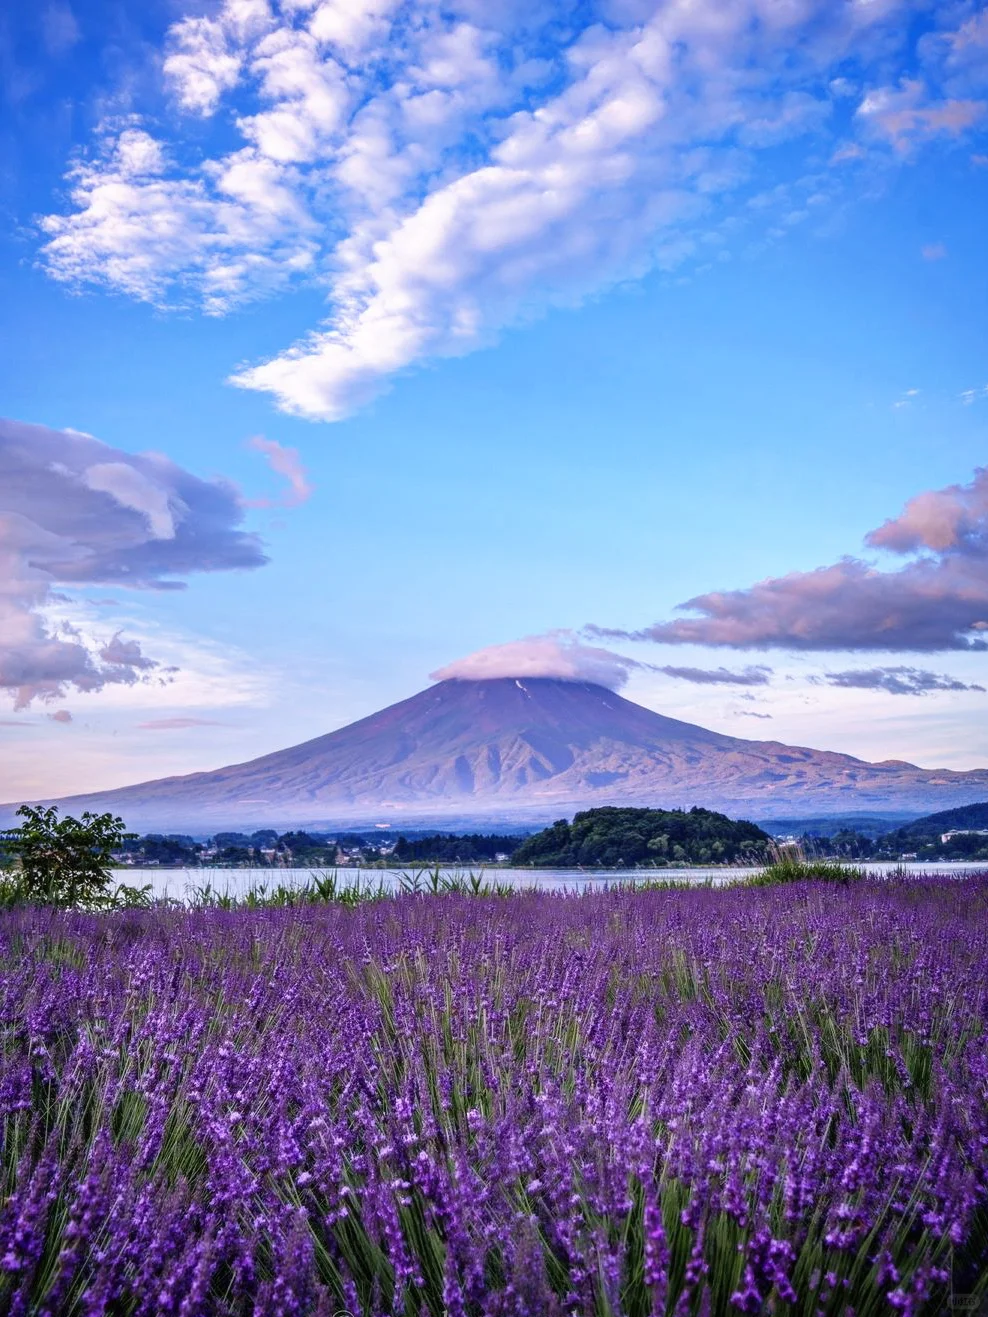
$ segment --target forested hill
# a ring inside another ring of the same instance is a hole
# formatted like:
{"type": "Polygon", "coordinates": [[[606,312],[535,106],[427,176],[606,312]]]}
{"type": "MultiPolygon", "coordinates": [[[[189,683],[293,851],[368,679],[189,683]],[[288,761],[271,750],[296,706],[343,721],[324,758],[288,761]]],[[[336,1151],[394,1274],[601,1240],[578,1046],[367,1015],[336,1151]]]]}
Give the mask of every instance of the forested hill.
{"type": "Polygon", "coordinates": [[[899,829],[896,835],[904,837],[920,837],[937,836],[955,829],[988,829],[988,802],[981,802],[934,813],[914,820],[907,825],[899,829]]]}
{"type": "Polygon", "coordinates": [[[767,833],[751,822],[734,820],[720,813],[697,807],[688,811],[639,808],[602,807],[575,814],[572,824],[563,819],[524,841],[512,857],[512,864],[540,867],[664,867],[668,865],[730,863],[765,858],[771,840],[767,833]]]}

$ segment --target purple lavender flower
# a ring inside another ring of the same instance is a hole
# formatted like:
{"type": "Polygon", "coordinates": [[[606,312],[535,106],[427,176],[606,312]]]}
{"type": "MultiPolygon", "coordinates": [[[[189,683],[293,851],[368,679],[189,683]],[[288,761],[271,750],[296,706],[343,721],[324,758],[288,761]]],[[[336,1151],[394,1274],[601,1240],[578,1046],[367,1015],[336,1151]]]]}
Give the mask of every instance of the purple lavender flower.
{"type": "Polygon", "coordinates": [[[988,877],[770,889],[616,892],[568,898],[526,892],[508,898],[406,895],[365,905],[149,912],[97,916],[29,910],[0,915],[1,1311],[14,1313],[257,1314],[449,1314],[453,1317],[741,1312],[938,1311],[950,1290],[977,1295],[988,1273],[988,877]]]}

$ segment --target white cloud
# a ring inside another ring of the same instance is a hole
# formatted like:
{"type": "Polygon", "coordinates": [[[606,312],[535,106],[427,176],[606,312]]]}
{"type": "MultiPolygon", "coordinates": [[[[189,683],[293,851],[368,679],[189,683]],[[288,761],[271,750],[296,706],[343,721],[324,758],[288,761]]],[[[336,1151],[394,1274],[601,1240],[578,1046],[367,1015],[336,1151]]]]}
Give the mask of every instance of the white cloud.
{"type": "Polygon", "coordinates": [[[162,145],[140,129],[109,130],[101,140],[96,159],[77,163],[70,176],[75,211],[68,216],[50,215],[41,222],[49,240],[43,251],[48,274],[66,284],[96,283],[161,306],[179,283],[208,313],[217,314],[274,290],[312,266],[316,248],[311,220],[300,201],[286,167],[248,147],[205,166],[193,177],[164,176],[166,156],[162,145]]]}
{"type": "Polygon", "coordinates": [[[73,284],[96,282],[158,305],[199,303],[213,315],[301,280],[321,282],[330,301],[327,321],[268,360],[240,367],[232,382],[270,393],[286,412],[335,420],[376,394],[395,373],[423,359],[460,354],[490,342],[504,326],[647,271],[708,258],[706,240],[731,203],[747,224],[776,239],[855,178],[854,171],[814,173],[810,157],[867,160],[873,152],[904,156],[928,140],[972,134],[984,118],[967,64],[963,95],[952,85],[951,61],[981,30],[958,19],[933,42],[914,43],[904,18],[913,1],[697,0],[622,0],[524,5],[506,0],[271,0],[224,0],[209,17],[183,18],[169,32],[163,69],[180,113],[177,130],[154,137],[137,123],[108,126],[95,152],[71,172],[72,210],[46,218],[45,263],[55,277],[73,284]],[[189,114],[220,117],[234,147],[200,159],[182,139],[189,114]],[[795,169],[771,148],[802,138],[809,143],[795,169]],[[894,81],[895,59],[900,69],[919,62],[920,74],[894,81]],[[765,205],[743,204],[757,191],[765,205]]]}
{"type": "Polygon", "coordinates": [[[183,19],[173,25],[168,33],[168,52],[163,65],[165,77],[184,109],[205,116],[213,115],[223,94],[237,85],[244,63],[247,44],[251,39],[260,37],[272,24],[273,16],[265,0],[226,0],[221,9],[219,18],[193,17],[183,19]]]}
{"type": "MultiPolygon", "coordinates": [[[[312,33],[320,41],[333,47],[351,59],[364,50],[385,41],[388,35],[390,15],[398,8],[398,0],[327,0],[315,6],[311,24],[312,33]]],[[[290,7],[307,8],[311,6],[303,3],[290,7]]]]}
{"type": "Polygon", "coordinates": [[[316,40],[310,33],[289,29],[279,29],[265,37],[257,46],[250,68],[259,82],[261,95],[273,107],[238,120],[239,128],[265,158],[281,163],[300,163],[314,160],[331,145],[334,135],[343,125],[351,97],[343,68],[333,60],[325,58],[316,40]]]}
{"type": "Polygon", "coordinates": [[[140,128],[130,127],[121,130],[115,141],[114,154],[115,163],[122,178],[138,178],[159,175],[165,170],[165,158],[161,144],[140,128]]]}

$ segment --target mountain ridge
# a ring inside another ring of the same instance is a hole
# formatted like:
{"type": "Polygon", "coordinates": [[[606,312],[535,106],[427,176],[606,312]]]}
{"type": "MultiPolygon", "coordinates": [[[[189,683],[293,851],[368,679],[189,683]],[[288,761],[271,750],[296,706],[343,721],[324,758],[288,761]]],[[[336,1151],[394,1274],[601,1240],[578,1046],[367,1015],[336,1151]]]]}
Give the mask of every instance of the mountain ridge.
{"type": "Polygon", "coordinates": [[[836,752],[729,736],[646,709],[597,684],[546,677],[500,677],[483,680],[449,679],[339,729],[237,765],[58,799],[64,809],[110,809],[123,814],[129,826],[177,827],[264,822],[447,820],[454,816],[539,821],[603,804],[682,806],[695,805],[767,819],[773,813],[846,812],[849,808],[914,810],[919,813],[966,804],[988,797],[988,768],[966,771],[926,769],[894,759],[875,764],[836,752]]]}

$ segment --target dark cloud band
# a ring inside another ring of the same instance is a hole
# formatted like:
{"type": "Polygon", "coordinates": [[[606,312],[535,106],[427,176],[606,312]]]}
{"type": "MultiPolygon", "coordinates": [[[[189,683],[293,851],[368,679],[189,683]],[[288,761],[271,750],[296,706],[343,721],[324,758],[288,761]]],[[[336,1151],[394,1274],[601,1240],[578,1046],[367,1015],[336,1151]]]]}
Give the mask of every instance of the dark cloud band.
{"type": "Polygon", "coordinates": [[[763,665],[750,666],[740,671],[733,671],[723,667],[711,669],[684,666],[666,665],[654,667],[654,670],[674,678],[702,685],[764,686],[769,684],[773,669],[763,665]]]}
{"type": "Polygon", "coordinates": [[[831,672],[816,680],[834,687],[885,691],[891,694],[921,696],[938,691],[964,691],[985,692],[985,686],[965,683],[946,674],[905,666],[894,666],[831,672]]]}

